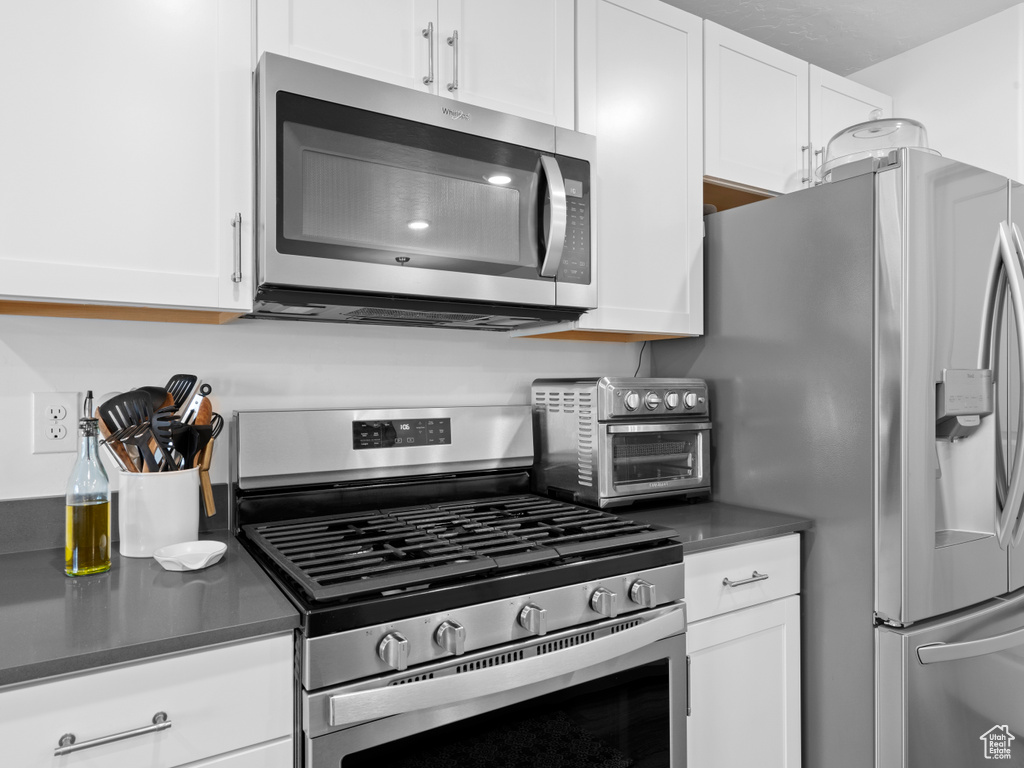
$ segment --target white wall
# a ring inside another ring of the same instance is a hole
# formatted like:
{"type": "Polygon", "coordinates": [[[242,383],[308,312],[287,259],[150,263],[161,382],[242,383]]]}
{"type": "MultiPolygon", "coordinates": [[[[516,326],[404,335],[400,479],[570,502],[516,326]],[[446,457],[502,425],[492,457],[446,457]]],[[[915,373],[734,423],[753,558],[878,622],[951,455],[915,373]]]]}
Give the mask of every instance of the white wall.
{"type": "MultiPolygon", "coordinates": [[[[540,376],[633,375],[642,345],[511,338],[506,335],[483,332],[244,320],[220,326],[0,316],[0,422],[4,428],[0,447],[0,499],[63,495],[75,454],[31,454],[31,404],[32,392],[93,390],[95,396],[145,385],[163,386],[173,373],[191,372],[212,385],[214,409],[229,419],[233,410],[263,408],[412,406],[528,403],[531,381],[540,376]]],[[[214,483],[227,482],[227,431],[215,447],[211,477],[214,483]]],[[[649,371],[649,350],[644,353],[641,375],[649,371]]],[[[108,464],[110,477],[117,472],[108,464]]]]}
{"type": "Polygon", "coordinates": [[[1024,69],[1021,58],[1024,51],[1024,8],[1022,4],[851,75],[851,79],[891,95],[898,106],[898,117],[912,118],[923,123],[928,131],[931,146],[944,156],[999,173],[1017,180],[1024,180],[1024,105],[1021,85],[1024,69]]]}

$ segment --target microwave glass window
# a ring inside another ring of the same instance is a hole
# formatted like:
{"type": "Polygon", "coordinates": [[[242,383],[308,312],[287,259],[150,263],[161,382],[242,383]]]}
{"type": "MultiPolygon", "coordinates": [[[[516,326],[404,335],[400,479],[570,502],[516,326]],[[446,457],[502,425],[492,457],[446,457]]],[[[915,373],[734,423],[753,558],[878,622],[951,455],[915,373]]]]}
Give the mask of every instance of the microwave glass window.
{"type": "Polygon", "coordinates": [[[603,768],[669,768],[671,728],[669,692],[670,677],[668,660],[660,660],[565,690],[346,756],[341,762],[341,768],[451,768],[456,765],[477,768],[517,768],[521,766],[545,766],[603,768]]]}
{"type": "MultiPolygon", "coordinates": [[[[544,255],[543,216],[548,190],[539,151],[456,131],[278,91],[277,128],[277,239],[279,252],[336,260],[539,280],[538,266],[544,255]]],[[[583,199],[572,198],[572,214],[560,278],[572,282],[589,282],[589,270],[577,265],[577,251],[588,249],[589,216],[583,199]]],[[[585,177],[585,162],[565,161],[567,178],[585,177]]],[[[587,183],[571,182],[572,194],[588,195],[587,183]]]]}
{"type": "Polygon", "coordinates": [[[617,486],[658,481],[689,480],[700,474],[699,452],[700,448],[700,433],[692,431],[675,431],[617,434],[612,437],[612,461],[613,483],[617,486]]]}

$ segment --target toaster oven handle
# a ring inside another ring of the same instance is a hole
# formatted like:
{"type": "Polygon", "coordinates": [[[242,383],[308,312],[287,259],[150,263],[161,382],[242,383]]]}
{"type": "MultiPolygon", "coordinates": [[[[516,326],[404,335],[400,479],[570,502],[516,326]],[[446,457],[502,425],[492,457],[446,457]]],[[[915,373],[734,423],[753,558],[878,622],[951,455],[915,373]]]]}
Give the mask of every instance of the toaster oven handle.
{"type": "Polygon", "coordinates": [[[374,689],[334,694],[328,699],[329,725],[335,727],[452,704],[546,681],[631,654],[653,643],[683,632],[686,627],[685,611],[680,604],[670,611],[638,625],[592,641],[512,662],[471,672],[374,689]]]}
{"type": "Polygon", "coordinates": [[[607,430],[609,434],[653,433],[664,432],[711,430],[712,426],[711,422],[689,422],[681,421],[671,423],[661,422],[657,423],[621,424],[608,425],[607,430]]]}
{"type": "Polygon", "coordinates": [[[547,182],[550,213],[547,231],[545,235],[546,250],[540,268],[540,275],[544,277],[556,277],[561,263],[564,249],[568,216],[565,184],[557,159],[549,155],[541,155],[541,167],[547,182]]]}

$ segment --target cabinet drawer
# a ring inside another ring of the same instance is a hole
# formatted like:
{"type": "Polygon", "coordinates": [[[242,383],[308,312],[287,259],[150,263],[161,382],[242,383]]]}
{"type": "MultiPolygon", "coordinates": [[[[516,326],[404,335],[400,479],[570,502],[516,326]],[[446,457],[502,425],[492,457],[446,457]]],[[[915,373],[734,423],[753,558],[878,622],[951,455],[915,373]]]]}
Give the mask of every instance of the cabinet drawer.
{"type": "Polygon", "coordinates": [[[800,553],[798,533],[785,536],[685,556],[685,594],[688,621],[692,622],[737,609],[799,593],[800,553]],[[725,579],[734,582],[755,579],[746,583],[730,586],[725,579]]]}
{"type": "Polygon", "coordinates": [[[24,768],[159,768],[180,765],[292,734],[292,637],[287,634],[85,673],[53,681],[27,685],[0,692],[0,742],[3,746],[3,763],[24,768]],[[164,712],[172,726],[55,757],[54,752],[63,734],[74,734],[76,745],[150,726],[157,712],[164,712]]]}

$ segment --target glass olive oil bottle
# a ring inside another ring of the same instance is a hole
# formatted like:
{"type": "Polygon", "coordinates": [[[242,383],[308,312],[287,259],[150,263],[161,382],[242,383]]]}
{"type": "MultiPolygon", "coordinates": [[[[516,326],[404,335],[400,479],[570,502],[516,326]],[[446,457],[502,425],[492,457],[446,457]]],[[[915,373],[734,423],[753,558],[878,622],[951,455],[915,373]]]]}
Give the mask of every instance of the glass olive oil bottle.
{"type": "Polygon", "coordinates": [[[111,533],[109,480],[99,458],[98,420],[92,417],[92,391],[86,396],[84,414],[79,421],[79,442],[78,457],[67,485],[66,506],[65,573],[70,576],[80,576],[108,571],[111,566],[111,533]]]}

